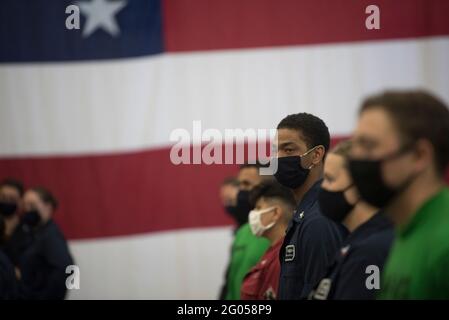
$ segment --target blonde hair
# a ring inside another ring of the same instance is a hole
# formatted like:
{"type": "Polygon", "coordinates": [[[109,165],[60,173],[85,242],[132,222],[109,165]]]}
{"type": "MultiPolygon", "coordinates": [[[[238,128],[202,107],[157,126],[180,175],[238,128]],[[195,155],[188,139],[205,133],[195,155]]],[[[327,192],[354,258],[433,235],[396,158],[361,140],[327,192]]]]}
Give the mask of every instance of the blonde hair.
{"type": "Polygon", "coordinates": [[[330,152],[331,153],[342,156],[345,160],[349,158],[351,147],[352,149],[352,141],[348,139],[340,142],[331,149],[330,152]]]}

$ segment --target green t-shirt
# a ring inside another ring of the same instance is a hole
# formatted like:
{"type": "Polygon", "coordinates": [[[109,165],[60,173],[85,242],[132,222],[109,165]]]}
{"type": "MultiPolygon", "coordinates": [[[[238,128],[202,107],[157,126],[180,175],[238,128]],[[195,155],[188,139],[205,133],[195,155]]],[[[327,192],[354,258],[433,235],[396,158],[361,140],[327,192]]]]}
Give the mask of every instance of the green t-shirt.
{"type": "Polygon", "coordinates": [[[407,225],[397,230],[396,239],[384,270],[381,283],[381,290],[378,298],[383,299],[449,299],[449,189],[445,186],[440,192],[426,202],[407,225]]]}
{"type": "Polygon", "coordinates": [[[270,242],[264,238],[254,236],[251,231],[248,223],[241,226],[237,231],[232,245],[231,260],[228,273],[227,282],[227,293],[225,299],[228,300],[233,300],[240,299],[241,287],[244,278],[251,268],[257,264],[265,252],[270,247],[270,242]]]}

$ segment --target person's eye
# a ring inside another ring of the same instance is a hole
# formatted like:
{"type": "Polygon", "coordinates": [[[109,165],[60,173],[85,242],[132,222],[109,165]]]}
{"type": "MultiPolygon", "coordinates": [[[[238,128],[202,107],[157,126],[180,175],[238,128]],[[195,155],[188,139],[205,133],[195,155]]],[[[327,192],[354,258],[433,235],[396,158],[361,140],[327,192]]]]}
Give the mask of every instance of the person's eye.
{"type": "Polygon", "coordinates": [[[370,151],[376,148],[377,144],[375,141],[365,139],[361,139],[358,143],[357,147],[358,146],[361,149],[365,151],[370,151]]]}

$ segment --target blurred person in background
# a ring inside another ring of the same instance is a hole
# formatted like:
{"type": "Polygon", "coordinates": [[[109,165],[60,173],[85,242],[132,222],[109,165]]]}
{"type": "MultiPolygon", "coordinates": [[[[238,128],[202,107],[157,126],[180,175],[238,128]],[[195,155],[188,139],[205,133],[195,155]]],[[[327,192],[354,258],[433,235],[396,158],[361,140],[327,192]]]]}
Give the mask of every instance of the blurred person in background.
{"type": "MultiPolygon", "coordinates": [[[[239,228],[236,231],[231,250],[231,257],[228,271],[226,284],[227,290],[225,300],[233,300],[240,299],[241,287],[243,279],[250,269],[257,264],[261,257],[268,248],[270,244],[267,239],[257,237],[252,234],[249,224],[247,222],[239,228]]],[[[239,190],[236,202],[237,210],[242,214],[246,212],[246,219],[248,219],[249,212],[252,208],[249,197],[250,191],[257,185],[263,181],[270,178],[270,176],[263,176],[259,174],[259,169],[263,166],[259,163],[254,164],[245,164],[241,166],[238,174],[239,190]]]]}
{"type": "Polygon", "coordinates": [[[30,228],[33,239],[32,243],[20,257],[19,267],[21,276],[21,296],[25,299],[64,299],[66,292],[66,267],[73,264],[73,260],[68,247],[66,240],[59,228],[53,220],[53,215],[57,207],[57,201],[53,195],[47,189],[40,187],[28,189],[24,196],[24,210],[23,221],[24,225],[30,228]]]}
{"type": "Polygon", "coordinates": [[[279,288],[279,299],[283,300],[307,298],[314,285],[321,279],[342,243],[347,231],[343,226],[332,221],[321,213],[318,203],[318,194],[322,180],[324,159],[330,144],[330,136],[326,124],[316,116],[306,113],[299,113],[287,116],[278,124],[277,131],[277,156],[278,166],[275,176],[279,183],[289,188],[293,191],[297,205],[296,209],[287,229],[283,244],[280,251],[281,269],[279,288]]]}
{"type": "MultiPolygon", "coordinates": [[[[237,199],[237,195],[239,191],[239,183],[237,177],[228,177],[221,183],[219,194],[222,206],[228,214],[232,217],[236,224],[236,228],[233,233],[242,225],[247,222],[247,214],[240,214],[236,205],[237,199]]],[[[225,299],[227,292],[226,280],[228,276],[229,268],[229,262],[226,268],[224,284],[222,285],[219,296],[219,300],[225,299]]]]}
{"type": "Polygon", "coordinates": [[[254,188],[251,193],[251,202],[254,208],[249,214],[249,223],[253,234],[258,237],[264,237],[270,241],[270,248],[267,250],[258,263],[244,278],[241,293],[242,299],[260,300],[277,299],[280,271],[279,252],[281,247],[287,226],[291,218],[296,205],[295,199],[291,190],[273,180],[261,183],[254,188]]]}
{"type": "Polygon", "coordinates": [[[10,238],[14,231],[19,224],[20,219],[19,215],[22,205],[22,198],[24,191],[23,184],[19,181],[11,178],[7,178],[0,183],[0,213],[4,218],[6,238],[10,238]]]}
{"type": "Polygon", "coordinates": [[[237,206],[237,195],[239,191],[239,180],[235,177],[229,177],[224,180],[220,188],[220,197],[222,205],[227,213],[232,217],[236,224],[237,229],[244,224],[248,222],[248,213],[244,211],[240,210],[241,208],[237,206]]]}
{"type": "Polygon", "coordinates": [[[373,206],[382,207],[394,223],[396,230],[396,237],[382,276],[379,298],[384,299],[449,299],[449,190],[444,181],[444,174],[449,162],[449,110],[441,100],[424,91],[390,91],[367,98],[363,103],[360,110],[358,124],[354,134],[349,167],[354,182],[362,198],[373,206]]]}
{"type": "MultiPolygon", "coordinates": [[[[0,300],[7,300],[14,299],[18,298],[18,286],[16,277],[14,267],[9,259],[0,247],[0,300]]],[[[4,216],[0,214],[0,246],[4,243],[6,236],[6,225],[4,216]]]]}
{"type": "Polygon", "coordinates": [[[9,178],[2,181],[0,185],[0,214],[4,217],[6,230],[5,240],[2,246],[4,252],[15,266],[18,264],[20,255],[24,252],[31,242],[31,237],[29,231],[25,226],[25,229],[20,219],[23,208],[23,202],[24,188],[22,182],[9,178]]]}
{"type": "Polygon", "coordinates": [[[347,163],[351,148],[351,141],[347,140],[340,143],[332,149],[326,158],[324,168],[324,177],[318,197],[321,212],[330,219],[338,223],[342,223],[350,232],[349,236],[345,239],[341,248],[336,254],[335,259],[324,277],[310,295],[310,299],[331,300],[354,299],[358,300],[375,299],[378,288],[367,286],[368,271],[373,265],[377,268],[376,272],[380,273],[386,260],[394,238],[394,232],[392,224],[379,209],[361,200],[350,176],[347,163]]]}

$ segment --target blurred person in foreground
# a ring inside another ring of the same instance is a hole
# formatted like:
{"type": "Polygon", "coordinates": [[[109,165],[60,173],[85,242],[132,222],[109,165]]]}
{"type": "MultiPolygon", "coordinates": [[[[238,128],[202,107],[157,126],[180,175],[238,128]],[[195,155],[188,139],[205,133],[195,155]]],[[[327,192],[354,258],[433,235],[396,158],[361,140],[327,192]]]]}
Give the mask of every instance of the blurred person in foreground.
{"type": "Polygon", "coordinates": [[[354,182],[362,198],[371,205],[383,208],[396,227],[396,238],[382,275],[379,299],[449,299],[449,190],[444,181],[444,174],[449,162],[449,110],[441,100],[424,91],[390,91],[367,98],[361,106],[357,127],[354,134],[349,167],[354,182]]]}
{"type": "Polygon", "coordinates": [[[270,248],[267,250],[258,263],[244,278],[241,293],[242,299],[249,300],[272,300],[277,298],[278,292],[280,269],[279,253],[283,240],[287,226],[291,218],[296,205],[295,199],[291,190],[273,180],[264,182],[255,187],[251,192],[251,202],[255,208],[249,214],[249,223],[252,233],[258,237],[264,237],[270,241],[270,248]]]}

